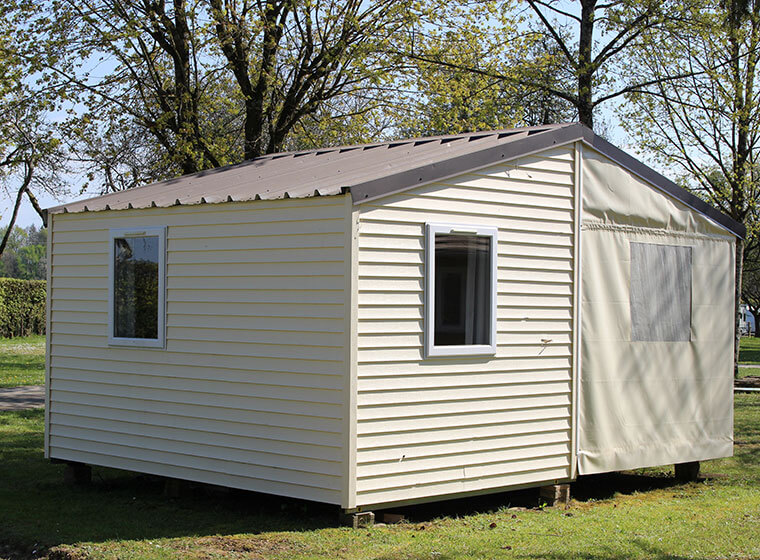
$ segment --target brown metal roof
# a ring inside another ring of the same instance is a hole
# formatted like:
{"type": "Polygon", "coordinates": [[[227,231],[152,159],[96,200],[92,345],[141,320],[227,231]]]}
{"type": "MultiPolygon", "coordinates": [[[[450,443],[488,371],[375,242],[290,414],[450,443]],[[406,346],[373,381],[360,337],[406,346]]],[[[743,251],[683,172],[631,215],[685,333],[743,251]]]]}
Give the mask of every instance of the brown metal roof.
{"type": "Polygon", "coordinates": [[[97,211],[243,201],[337,195],[349,191],[355,204],[416,186],[439,180],[551,147],[581,140],[614,159],[651,182],[657,187],[713,219],[739,236],[744,236],[744,227],[602,139],[581,124],[573,123],[423,138],[266,155],[240,164],[219,168],[50,208],[47,213],[97,211]]]}

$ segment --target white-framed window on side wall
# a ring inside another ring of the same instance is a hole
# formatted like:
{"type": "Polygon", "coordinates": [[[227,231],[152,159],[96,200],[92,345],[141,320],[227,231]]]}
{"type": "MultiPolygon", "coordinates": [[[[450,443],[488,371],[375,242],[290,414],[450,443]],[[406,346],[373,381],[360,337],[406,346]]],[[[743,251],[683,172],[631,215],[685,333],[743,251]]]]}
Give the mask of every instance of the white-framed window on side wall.
{"type": "Polygon", "coordinates": [[[491,355],[496,353],[497,269],[497,251],[498,231],[495,227],[442,223],[427,223],[426,229],[425,356],[491,355]]]}
{"type": "Polygon", "coordinates": [[[165,227],[150,227],[148,228],[110,229],[109,269],[109,291],[108,340],[110,345],[134,346],[163,348],[165,343],[165,227]]]}

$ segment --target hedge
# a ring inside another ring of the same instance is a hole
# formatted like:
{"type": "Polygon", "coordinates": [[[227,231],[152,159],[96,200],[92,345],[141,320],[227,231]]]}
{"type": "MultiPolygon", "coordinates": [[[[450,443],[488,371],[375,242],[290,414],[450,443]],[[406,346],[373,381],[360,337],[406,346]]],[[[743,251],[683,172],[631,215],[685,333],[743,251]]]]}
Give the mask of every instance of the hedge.
{"type": "Polygon", "coordinates": [[[45,334],[46,298],[46,281],[40,280],[24,280],[9,278],[0,278],[0,337],[9,338],[34,334],[45,334]]]}

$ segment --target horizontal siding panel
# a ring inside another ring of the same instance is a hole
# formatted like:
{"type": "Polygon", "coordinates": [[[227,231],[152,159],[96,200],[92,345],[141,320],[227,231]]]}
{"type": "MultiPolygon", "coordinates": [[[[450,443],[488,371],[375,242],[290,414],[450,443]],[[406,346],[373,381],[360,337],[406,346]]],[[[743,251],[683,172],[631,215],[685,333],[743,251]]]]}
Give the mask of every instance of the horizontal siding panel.
{"type": "Polygon", "coordinates": [[[138,447],[60,436],[51,436],[50,441],[51,448],[69,449],[117,457],[130,458],[172,465],[189,466],[207,470],[287,484],[297,484],[319,488],[336,489],[340,487],[339,477],[301,471],[292,471],[282,468],[274,468],[252,464],[229,458],[220,459],[218,458],[176,453],[159,449],[152,449],[145,447],[138,447]]]}
{"type": "Polygon", "coordinates": [[[265,235],[238,237],[216,237],[196,239],[176,239],[171,236],[168,240],[168,252],[189,252],[196,253],[200,251],[234,251],[265,250],[280,251],[284,249],[292,249],[334,247],[343,247],[345,240],[345,235],[339,231],[328,233],[316,233],[292,235],[265,235]]]}
{"type": "MultiPolygon", "coordinates": [[[[571,210],[558,210],[547,208],[537,208],[526,206],[498,204],[486,200],[474,202],[472,198],[467,198],[448,200],[414,193],[389,196],[383,199],[381,208],[385,210],[405,209],[413,211],[422,211],[426,209],[431,212],[450,212],[455,205],[458,213],[462,214],[491,216],[496,213],[500,215],[519,219],[530,215],[535,221],[562,222],[572,222],[573,214],[571,210]]],[[[376,207],[377,203],[366,203],[369,208],[376,207]]]]}
{"type": "Polygon", "coordinates": [[[99,301],[97,300],[91,301],[84,299],[67,300],[52,298],[51,311],[80,312],[107,313],[108,306],[106,301],[99,301]]]}
{"type": "Polygon", "coordinates": [[[524,408],[532,408],[555,406],[566,406],[570,404],[568,394],[548,394],[536,396],[514,397],[480,399],[475,402],[468,401],[422,402],[411,404],[388,405],[382,406],[364,406],[358,408],[358,420],[372,420],[393,417],[413,417],[463,413],[471,413],[474,407],[481,411],[503,411],[524,408]]]}
{"type": "Polygon", "coordinates": [[[495,463],[475,464],[469,466],[437,469],[425,471],[424,473],[414,473],[383,476],[371,476],[367,478],[357,478],[357,492],[363,492],[383,489],[390,487],[398,487],[414,485],[416,480],[420,481],[420,475],[426,484],[453,481],[464,479],[527,472],[546,469],[556,469],[566,467],[567,457],[563,454],[559,456],[498,461],[495,463]]]}
{"type": "MultiPolygon", "coordinates": [[[[168,339],[166,345],[166,351],[178,354],[204,354],[220,356],[243,356],[251,358],[267,358],[340,362],[343,358],[343,347],[309,346],[290,344],[256,343],[243,343],[227,342],[222,340],[210,341],[202,341],[175,339],[168,339]]],[[[78,348],[86,354],[90,353],[89,348],[99,349],[107,347],[107,336],[91,336],[71,334],[58,334],[54,332],[51,338],[53,343],[58,347],[68,346],[78,348]]],[[[124,352],[128,353],[131,351],[125,347],[124,352]]],[[[161,348],[155,350],[161,353],[161,348]]],[[[336,370],[341,367],[336,365],[336,370]]]]}
{"type": "Polygon", "coordinates": [[[375,306],[370,307],[365,305],[360,305],[358,312],[358,318],[360,321],[365,320],[383,320],[387,319],[408,320],[413,320],[422,319],[424,315],[422,305],[411,306],[407,307],[401,307],[397,305],[375,306]]]}
{"type": "Polygon", "coordinates": [[[282,483],[259,479],[244,475],[229,473],[212,469],[208,470],[195,465],[191,467],[166,463],[159,457],[152,461],[79,450],[51,447],[50,454],[52,458],[89,464],[134,471],[173,478],[177,478],[211,484],[261,492],[267,492],[279,495],[324,502],[334,504],[340,504],[340,490],[321,489],[298,484],[282,483]]]}
{"type": "Polygon", "coordinates": [[[417,453],[427,453],[429,448],[435,453],[440,449],[454,449],[454,446],[466,446],[471,450],[474,445],[485,445],[484,441],[489,440],[524,442],[524,438],[546,438],[546,441],[565,441],[570,429],[570,420],[569,415],[553,418],[551,414],[547,419],[523,418],[522,422],[501,422],[482,425],[472,424],[450,427],[441,427],[433,429],[363,434],[358,437],[357,446],[360,459],[368,461],[383,460],[390,453],[394,453],[398,456],[417,453]]]}
{"type": "Polygon", "coordinates": [[[295,276],[255,276],[251,275],[233,276],[229,275],[225,276],[220,275],[215,277],[181,275],[167,277],[167,289],[186,289],[212,291],[222,291],[228,295],[230,290],[278,290],[283,291],[334,290],[342,287],[343,276],[330,275],[320,276],[313,275],[295,276]]]}
{"type": "Polygon", "coordinates": [[[162,208],[69,214],[55,214],[55,232],[67,232],[105,230],[116,228],[175,226],[193,226],[203,222],[210,225],[219,224],[242,224],[323,219],[345,219],[345,207],[341,196],[329,199],[299,199],[211,205],[179,206],[171,208],[162,208]]]}
{"type": "MultiPolygon", "coordinates": [[[[516,184],[512,180],[501,183],[499,188],[487,190],[480,186],[473,188],[446,182],[428,187],[424,195],[417,197],[423,202],[422,207],[427,200],[434,199],[457,201],[463,201],[482,200],[487,203],[533,209],[537,219],[545,218],[544,210],[572,210],[572,187],[567,187],[565,192],[561,195],[559,190],[553,192],[554,196],[549,196],[533,192],[525,185],[516,184]]],[[[560,184],[566,184],[563,180],[560,184]]],[[[397,195],[401,201],[401,195],[397,195]]]]}
{"type": "Polygon", "coordinates": [[[69,300],[78,300],[101,301],[105,302],[108,298],[108,293],[106,289],[97,289],[93,288],[89,289],[71,288],[57,288],[53,287],[52,292],[52,299],[69,300]]]}
{"type": "Polygon", "coordinates": [[[308,444],[268,438],[252,437],[250,431],[234,434],[226,433],[222,430],[209,431],[208,425],[190,427],[166,426],[159,423],[131,422],[58,413],[53,413],[51,425],[59,430],[59,435],[70,435],[74,437],[82,437],[88,430],[134,436],[144,436],[157,439],[199,444],[206,444],[211,437],[215,446],[258,452],[273,455],[283,455],[291,457],[301,457],[323,461],[334,462],[341,449],[337,446],[320,445],[313,441],[308,444]]]}
{"type": "Polygon", "coordinates": [[[341,375],[343,371],[343,363],[331,361],[313,361],[258,357],[254,361],[248,356],[237,356],[182,352],[175,352],[158,349],[141,349],[121,347],[98,348],[89,346],[86,350],[80,347],[55,344],[51,349],[51,357],[56,358],[81,358],[86,355],[90,360],[107,362],[114,361],[130,362],[141,364],[149,370],[154,365],[168,364],[178,366],[187,366],[191,365],[210,368],[227,368],[248,370],[325,375],[341,375]]]}
{"type": "MultiPolygon", "coordinates": [[[[494,215],[484,214],[467,214],[456,209],[457,205],[452,205],[448,211],[441,210],[407,209],[400,208],[390,209],[380,205],[372,206],[367,202],[361,206],[363,212],[372,212],[370,219],[392,222],[423,224],[427,222],[465,222],[472,225],[491,227],[495,225],[494,215]]],[[[499,216],[497,227],[501,230],[529,231],[572,235],[573,231],[572,221],[536,221],[525,217],[530,215],[530,211],[526,209],[516,216],[499,216]]]]}
{"type": "Polygon", "coordinates": [[[551,370],[518,372],[474,373],[465,374],[452,372],[447,374],[431,375],[422,375],[418,374],[407,376],[401,375],[368,377],[362,376],[358,378],[358,391],[406,390],[411,386],[419,390],[459,387],[470,387],[512,384],[523,384],[564,381],[570,381],[570,373],[564,369],[551,370]]]}
{"type": "Polygon", "coordinates": [[[167,265],[167,278],[194,277],[203,277],[211,279],[243,276],[254,277],[291,276],[303,277],[335,275],[342,263],[313,261],[308,263],[290,262],[267,263],[263,266],[259,263],[228,263],[223,267],[213,264],[206,264],[199,260],[198,262],[182,263],[175,263],[167,265]]]}
{"type": "MultiPolygon", "coordinates": [[[[386,417],[360,421],[357,427],[358,433],[364,446],[372,446],[373,438],[387,442],[387,436],[395,434],[402,438],[404,433],[409,432],[409,438],[403,441],[410,444],[413,433],[419,435],[419,441],[445,441],[445,431],[455,428],[463,430],[473,429],[475,434],[480,426],[496,426],[501,428],[503,433],[527,433],[532,422],[543,422],[549,420],[569,420],[570,416],[569,402],[566,398],[563,403],[542,406],[541,403],[515,410],[502,410],[473,412],[471,410],[456,414],[443,414],[424,417],[386,417]],[[434,430],[441,437],[437,439],[426,438],[426,430],[434,430]]],[[[563,399],[553,399],[558,402],[563,399]]],[[[459,433],[458,438],[464,437],[459,433]]]]}
{"type": "MultiPolygon", "coordinates": [[[[214,395],[223,395],[239,397],[252,397],[264,399],[274,399],[298,402],[311,402],[319,404],[342,404],[340,391],[327,389],[289,386],[285,385],[259,384],[249,381],[223,381],[217,378],[211,379],[198,379],[183,377],[170,377],[151,375],[146,373],[134,374],[85,370],[59,367],[56,371],[56,385],[61,381],[113,385],[122,385],[147,389],[176,390],[179,386],[184,391],[214,395]]],[[[151,396],[152,391],[146,391],[147,395],[151,396]]]]}
{"type": "MultiPolygon", "coordinates": [[[[368,362],[400,362],[419,361],[424,359],[423,350],[420,346],[419,348],[379,348],[359,349],[358,356],[359,363],[368,362]]],[[[562,356],[570,356],[570,349],[568,345],[559,345],[543,344],[539,346],[531,345],[509,347],[509,354],[511,358],[534,357],[539,357],[548,358],[562,356]]]]}
{"type": "Polygon", "coordinates": [[[292,331],[330,334],[343,333],[345,329],[345,321],[339,317],[329,319],[325,318],[285,317],[266,317],[265,321],[258,317],[246,316],[232,316],[172,313],[167,316],[167,326],[172,327],[191,327],[201,329],[238,329],[264,331],[268,330],[294,332],[292,331]]]}
{"type": "Polygon", "coordinates": [[[53,388],[51,384],[51,389],[55,391],[55,396],[51,402],[141,412],[153,412],[158,409],[167,414],[239,422],[284,428],[305,429],[339,434],[341,430],[340,419],[300,415],[294,412],[280,411],[271,412],[258,410],[252,407],[240,408],[230,408],[212,403],[189,403],[169,401],[149,400],[140,397],[134,398],[127,396],[114,396],[68,391],[60,387],[53,388]]]}
{"type": "Polygon", "coordinates": [[[565,467],[555,468],[534,469],[529,471],[474,478],[427,484],[421,483],[403,487],[396,487],[389,484],[387,488],[374,491],[357,489],[357,499],[359,503],[367,505],[389,503],[397,501],[412,500],[437,496],[441,497],[490,490],[507,489],[519,486],[549,484],[556,480],[563,480],[569,478],[569,468],[565,467]]]}
{"type": "Polygon", "coordinates": [[[148,386],[133,386],[101,382],[96,385],[90,383],[56,378],[52,383],[57,392],[78,393],[84,401],[91,398],[94,403],[101,397],[138,399],[158,403],[172,403],[189,406],[197,405],[210,406],[221,408],[245,408],[262,412],[270,412],[322,418],[342,419],[341,407],[335,404],[288,400],[219,393],[220,387],[216,393],[195,392],[188,388],[161,389],[148,386]]]}
{"type": "MultiPolygon", "coordinates": [[[[317,249],[290,248],[286,249],[255,249],[235,251],[215,251],[167,252],[167,262],[170,266],[174,264],[187,264],[208,263],[221,264],[254,263],[264,264],[281,262],[300,263],[317,262],[321,263],[328,262],[342,263],[346,252],[342,246],[324,247],[317,249]]],[[[308,270],[308,265],[303,269],[308,270]]]]}
{"type": "Polygon", "coordinates": [[[271,441],[285,445],[290,443],[314,445],[316,450],[336,448],[342,445],[341,434],[332,427],[330,431],[320,430],[315,427],[299,425],[293,426],[280,426],[269,420],[277,420],[277,416],[257,413],[250,414],[245,411],[221,410],[220,417],[200,416],[190,416],[172,413],[166,410],[152,411],[108,407],[58,401],[52,401],[51,406],[51,414],[68,419],[69,424],[85,426],[95,423],[97,428],[98,422],[121,424],[149,425],[158,430],[165,428],[177,428],[212,437],[207,434],[229,435],[271,441]]]}
{"type": "Polygon", "coordinates": [[[196,303],[227,303],[231,302],[244,303],[311,304],[316,305],[325,304],[342,305],[345,301],[344,291],[340,289],[324,290],[278,290],[274,289],[266,290],[252,287],[248,289],[231,290],[183,289],[168,289],[167,300],[178,303],[191,302],[196,303]]]}
{"type": "Polygon", "coordinates": [[[91,323],[69,322],[52,321],[50,327],[50,334],[71,334],[93,336],[107,336],[108,327],[106,323],[91,323]]]}
{"type": "Polygon", "coordinates": [[[82,266],[65,262],[59,260],[59,263],[51,263],[53,278],[63,278],[67,277],[80,278],[99,278],[107,280],[108,276],[108,269],[107,264],[92,265],[82,266]]]}
{"type": "Polygon", "coordinates": [[[480,386],[476,387],[462,386],[451,388],[440,388],[416,387],[408,389],[359,391],[357,402],[358,406],[380,406],[389,405],[412,404],[422,401],[427,403],[432,402],[476,401],[527,396],[559,394],[570,390],[569,382],[547,382],[541,383],[494,385],[484,387],[480,386]]]}
{"type": "Polygon", "coordinates": [[[57,241],[53,241],[53,253],[59,255],[69,255],[96,254],[102,256],[107,255],[109,250],[108,243],[108,236],[102,234],[94,238],[91,235],[88,241],[81,241],[74,243],[61,243],[57,241]]]}
{"type": "Polygon", "coordinates": [[[257,304],[249,303],[220,302],[216,303],[204,302],[176,302],[167,300],[167,314],[192,314],[222,316],[232,316],[267,319],[272,317],[279,318],[300,318],[315,319],[319,318],[326,319],[342,319],[345,313],[343,304],[317,304],[261,303],[257,304]]]}
{"type": "MultiPolygon", "coordinates": [[[[282,331],[273,329],[238,329],[219,327],[212,329],[200,327],[178,327],[170,325],[167,331],[167,338],[174,340],[213,342],[217,341],[241,343],[286,345],[305,346],[317,346],[337,348],[342,348],[345,336],[343,332],[297,331],[282,331]]],[[[259,328],[267,326],[259,324],[259,328]]]]}
{"type": "Polygon", "coordinates": [[[99,290],[108,290],[108,277],[60,277],[56,276],[52,280],[51,284],[53,289],[71,289],[88,290],[92,289],[99,290]]]}
{"type": "Polygon", "coordinates": [[[65,311],[52,311],[51,318],[52,322],[90,324],[101,325],[105,326],[107,323],[107,312],[87,312],[65,311]]]}
{"type": "MultiPolygon", "coordinates": [[[[250,223],[232,223],[188,224],[173,226],[171,230],[171,236],[173,240],[187,240],[191,239],[202,240],[218,238],[226,238],[286,235],[337,233],[343,231],[345,216],[333,218],[308,218],[274,221],[265,221],[250,223]]],[[[262,216],[265,220],[271,218],[268,216],[262,216]]]]}
{"type": "Polygon", "coordinates": [[[97,360],[85,357],[66,357],[52,356],[51,360],[54,367],[82,372],[109,373],[158,376],[169,379],[211,380],[223,382],[271,385],[287,387],[342,390],[342,375],[339,371],[331,375],[304,373],[291,373],[280,371],[257,371],[249,367],[244,369],[231,367],[225,362],[212,367],[202,365],[150,364],[131,361],[97,360]]]}
{"type": "Polygon", "coordinates": [[[373,321],[369,320],[359,321],[357,327],[359,335],[373,334],[415,334],[423,332],[423,321],[419,320],[404,320],[388,319],[386,320],[379,320],[373,321]]]}
{"type": "Polygon", "coordinates": [[[472,468],[480,468],[490,463],[500,463],[516,461],[539,460],[546,457],[554,457],[569,454],[569,443],[538,444],[537,442],[531,442],[522,446],[503,449],[469,449],[468,453],[461,449],[449,455],[413,458],[406,456],[398,460],[369,463],[358,463],[357,468],[357,476],[359,480],[376,477],[399,476],[421,472],[428,473],[432,472],[437,473],[444,469],[459,468],[466,471],[472,468]]]}
{"type": "Polygon", "coordinates": [[[227,460],[251,465],[257,467],[282,469],[286,471],[301,471],[338,477],[340,470],[340,462],[307,458],[296,456],[263,452],[254,448],[242,448],[235,446],[225,446],[220,443],[223,438],[201,441],[186,441],[180,437],[162,438],[151,436],[145,432],[136,434],[122,432],[53,424],[51,428],[51,438],[57,438],[110,444],[132,448],[139,448],[178,454],[193,457],[212,459],[223,457],[227,460]]]}
{"type": "Polygon", "coordinates": [[[387,363],[362,363],[358,373],[359,377],[383,375],[424,375],[445,373],[500,372],[506,373],[516,371],[569,368],[571,363],[569,357],[547,357],[543,355],[519,358],[506,357],[500,356],[487,360],[472,358],[457,360],[456,367],[452,367],[450,360],[438,360],[428,359],[421,363],[417,360],[405,362],[387,363]]]}

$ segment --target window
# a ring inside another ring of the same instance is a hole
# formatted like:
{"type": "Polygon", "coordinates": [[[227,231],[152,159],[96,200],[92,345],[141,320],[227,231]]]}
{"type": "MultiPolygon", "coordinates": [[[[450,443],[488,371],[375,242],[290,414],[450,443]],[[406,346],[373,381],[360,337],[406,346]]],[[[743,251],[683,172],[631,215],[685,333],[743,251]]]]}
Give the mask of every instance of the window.
{"type": "Polygon", "coordinates": [[[164,347],[164,256],[165,228],[148,228],[139,230],[110,230],[110,257],[109,322],[109,343],[115,345],[158,347],[164,347]]]}
{"type": "Polygon", "coordinates": [[[496,350],[495,338],[496,328],[496,271],[497,229],[488,227],[446,224],[427,224],[426,241],[426,356],[494,354],[496,350]]]}
{"type": "Polygon", "coordinates": [[[631,266],[630,306],[632,327],[631,341],[689,341],[691,332],[692,247],[640,243],[630,242],[631,266]]]}

